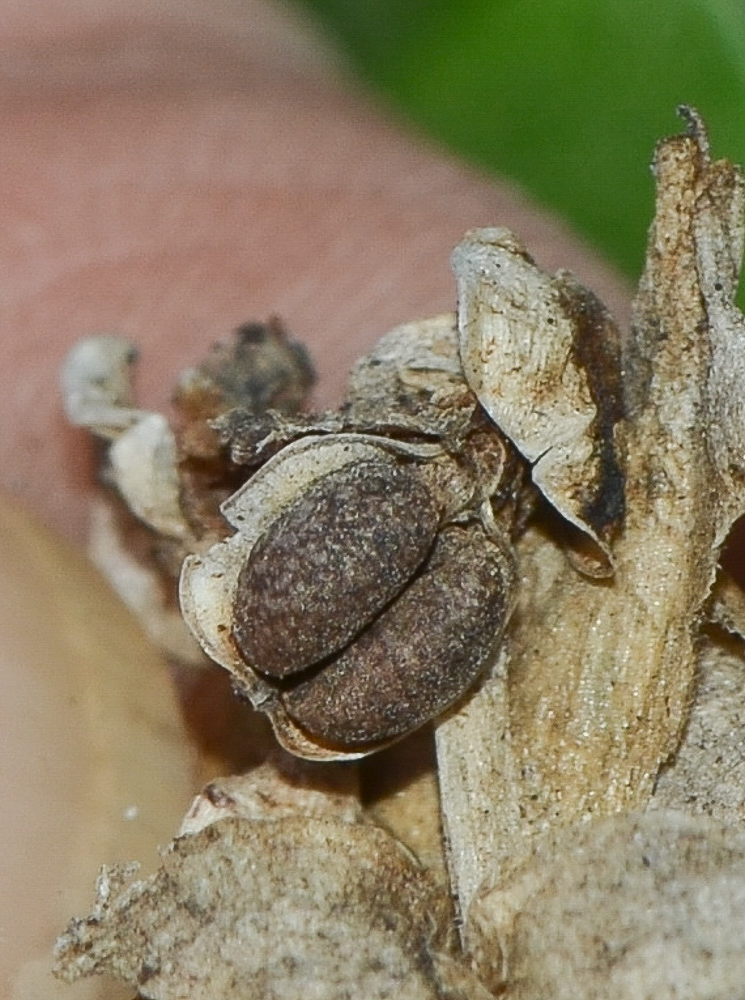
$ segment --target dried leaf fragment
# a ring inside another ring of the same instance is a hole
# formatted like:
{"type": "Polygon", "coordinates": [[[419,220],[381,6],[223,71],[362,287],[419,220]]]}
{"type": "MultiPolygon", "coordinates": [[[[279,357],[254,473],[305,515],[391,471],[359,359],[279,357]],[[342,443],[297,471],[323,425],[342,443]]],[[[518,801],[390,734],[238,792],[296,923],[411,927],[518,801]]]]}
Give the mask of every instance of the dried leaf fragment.
{"type": "Polygon", "coordinates": [[[664,811],[646,814],[617,815],[564,830],[539,847],[525,866],[477,900],[472,910],[472,932],[482,975],[495,992],[509,985],[509,996],[518,1000],[574,1000],[578,997],[612,997],[616,1000],[652,997],[656,1000],[710,1000],[715,997],[736,1000],[745,996],[745,837],[741,831],[705,818],[664,811]]]}
{"type": "Polygon", "coordinates": [[[442,995],[433,962],[443,943],[440,921],[446,903],[408,853],[379,828],[305,818],[273,821],[220,820],[194,835],[174,840],[158,873],[146,882],[130,882],[131,870],[104,873],[99,882],[99,900],[91,917],[73,922],[57,948],[57,974],[68,980],[109,970],[152,1000],[224,1000],[228,997],[262,1000],[295,1000],[299,996],[321,1000],[344,1000],[351,996],[435,1000],[442,995]]]}

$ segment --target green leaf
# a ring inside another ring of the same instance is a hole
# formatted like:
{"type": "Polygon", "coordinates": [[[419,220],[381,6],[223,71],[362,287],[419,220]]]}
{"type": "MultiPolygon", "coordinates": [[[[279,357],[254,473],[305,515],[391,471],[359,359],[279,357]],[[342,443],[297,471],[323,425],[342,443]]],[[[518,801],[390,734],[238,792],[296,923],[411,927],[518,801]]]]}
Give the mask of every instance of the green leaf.
{"type": "Polygon", "coordinates": [[[641,265],[648,222],[652,214],[652,182],[647,168],[656,140],[681,128],[673,113],[680,102],[698,107],[711,129],[714,154],[745,161],[745,4],[738,0],[603,0],[468,0],[426,3],[421,0],[304,0],[334,32],[360,72],[412,119],[476,163],[518,181],[542,203],[559,211],[629,274],[637,273],[641,265]]]}

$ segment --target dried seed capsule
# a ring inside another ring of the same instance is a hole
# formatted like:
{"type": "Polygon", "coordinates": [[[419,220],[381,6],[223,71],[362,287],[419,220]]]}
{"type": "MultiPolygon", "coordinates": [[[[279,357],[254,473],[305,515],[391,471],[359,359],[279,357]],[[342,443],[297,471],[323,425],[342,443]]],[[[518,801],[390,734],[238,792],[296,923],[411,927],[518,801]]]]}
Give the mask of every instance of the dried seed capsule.
{"type": "Polygon", "coordinates": [[[417,570],[431,549],[439,523],[439,504],[413,464],[403,464],[391,457],[357,462],[323,476],[278,517],[253,548],[239,576],[233,612],[233,640],[247,663],[266,674],[280,678],[305,668],[344,647],[394,597],[417,570]]]}
{"type": "Polygon", "coordinates": [[[480,525],[466,527],[452,526],[441,532],[427,565],[395,601],[336,660],[282,696],[285,709],[310,736],[334,745],[349,747],[387,740],[408,733],[445,710],[473,684],[495,647],[512,609],[516,579],[511,551],[486,536],[480,525]]]}

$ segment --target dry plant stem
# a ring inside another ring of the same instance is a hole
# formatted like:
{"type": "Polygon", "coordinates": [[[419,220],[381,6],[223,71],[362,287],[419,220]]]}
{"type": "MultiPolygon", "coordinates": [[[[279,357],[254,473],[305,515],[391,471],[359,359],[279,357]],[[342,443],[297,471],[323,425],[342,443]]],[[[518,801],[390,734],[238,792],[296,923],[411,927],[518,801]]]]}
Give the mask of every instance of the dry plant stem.
{"type": "MultiPolygon", "coordinates": [[[[542,833],[589,817],[645,807],[661,764],[675,752],[689,709],[696,670],[696,629],[714,578],[719,549],[734,519],[742,512],[743,443],[745,428],[736,382],[743,380],[744,321],[734,305],[742,243],[742,178],[728,162],[711,163],[704,129],[693,112],[686,111],[688,133],[659,143],[654,165],[658,194],[645,271],[635,305],[632,334],[624,346],[622,368],[624,416],[615,426],[612,449],[623,478],[625,516],[612,544],[613,576],[592,580],[559,556],[555,543],[529,535],[522,550],[522,576],[542,584],[522,587],[524,598],[510,635],[510,656],[467,707],[438,727],[437,742],[442,801],[454,887],[465,915],[478,885],[518,862],[542,833]]],[[[482,305],[465,299],[459,305],[468,322],[482,305]]]]}

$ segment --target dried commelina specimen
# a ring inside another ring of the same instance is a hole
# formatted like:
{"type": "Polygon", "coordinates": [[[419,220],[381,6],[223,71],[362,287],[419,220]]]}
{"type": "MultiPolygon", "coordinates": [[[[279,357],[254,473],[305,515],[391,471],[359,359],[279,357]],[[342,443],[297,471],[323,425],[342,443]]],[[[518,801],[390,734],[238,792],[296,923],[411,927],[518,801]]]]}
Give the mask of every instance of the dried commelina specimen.
{"type": "MultiPolygon", "coordinates": [[[[256,707],[268,713],[282,745],[303,757],[329,759],[364,755],[418,727],[456,701],[478,677],[499,640],[514,603],[516,581],[510,534],[522,511],[523,472],[510,445],[484,415],[457,368],[457,341],[450,317],[393,331],[357,369],[345,409],[324,419],[286,422],[277,417],[270,435],[283,446],[220,508],[236,532],[204,553],[187,557],[181,575],[181,601],[186,619],[209,654],[225,666],[256,707]],[[428,365],[448,365],[439,378],[448,385],[442,399],[434,402],[438,378],[420,385],[428,365]],[[369,392],[365,373],[372,370],[383,391],[378,399],[369,392]],[[407,386],[408,367],[414,362],[419,382],[407,386]],[[433,418],[419,402],[428,401],[433,418]]],[[[267,448],[268,436],[256,441],[255,424],[238,410],[217,424],[236,464],[254,462],[267,448]]]]}
{"type": "MultiPolygon", "coordinates": [[[[707,135],[697,113],[685,107],[686,133],[661,142],[656,153],[657,209],[631,331],[623,334],[600,302],[567,273],[543,274],[513,234],[497,228],[471,232],[454,252],[459,314],[407,325],[387,335],[353,372],[347,399],[339,411],[308,417],[262,410],[193,381],[181,387],[179,432],[134,410],[114,374],[128,358],[120,346],[104,407],[81,421],[113,438],[108,475],[135,514],[185,558],[180,583],[182,613],[203,649],[231,672],[237,687],[268,716],[282,745],[300,758],[328,760],[368,756],[434,718],[442,822],[461,939],[455,941],[447,894],[362,807],[341,813],[338,796],[297,794],[297,816],[286,810],[296,780],[280,765],[270,778],[247,775],[194,809],[210,826],[191,825],[169,851],[155,880],[128,882],[128,873],[104,876],[93,916],[73,923],[59,946],[59,973],[68,977],[112,968],[147,997],[291,997],[312,988],[319,997],[478,997],[504,993],[526,1000],[583,995],[638,996],[639,983],[654,982],[654,997],[733,995],[743,980],[744,846],[727,825],[742,818],[742,797],[730,785],[740,742],[711,713],[732,712],[724,693],[740,698],[742,596],[718,571],[719,551],[732,524],[745,510],[745,321],[734,303],[743,241],[743,183],[736,167],[710,158],[707,135]],[[144,485],[112,452],[149,422],[144,485]],[[681,815],[706,801],[717,819],[681,815]],[[636,931],[638,906],[645,912],[644,948],[636,931]],[[287,945],[284,930],[303,926],[302,938],[287,945]],[[606,906],[609,885],[619,889],[613,910],[606,906]],[[705,914],[722,915],[717,936],[705,914]],[[715,770],[724,753],[730,778],[715,770]]],[[[219,362],[205,377],[223,383],[219,362]]]]}

